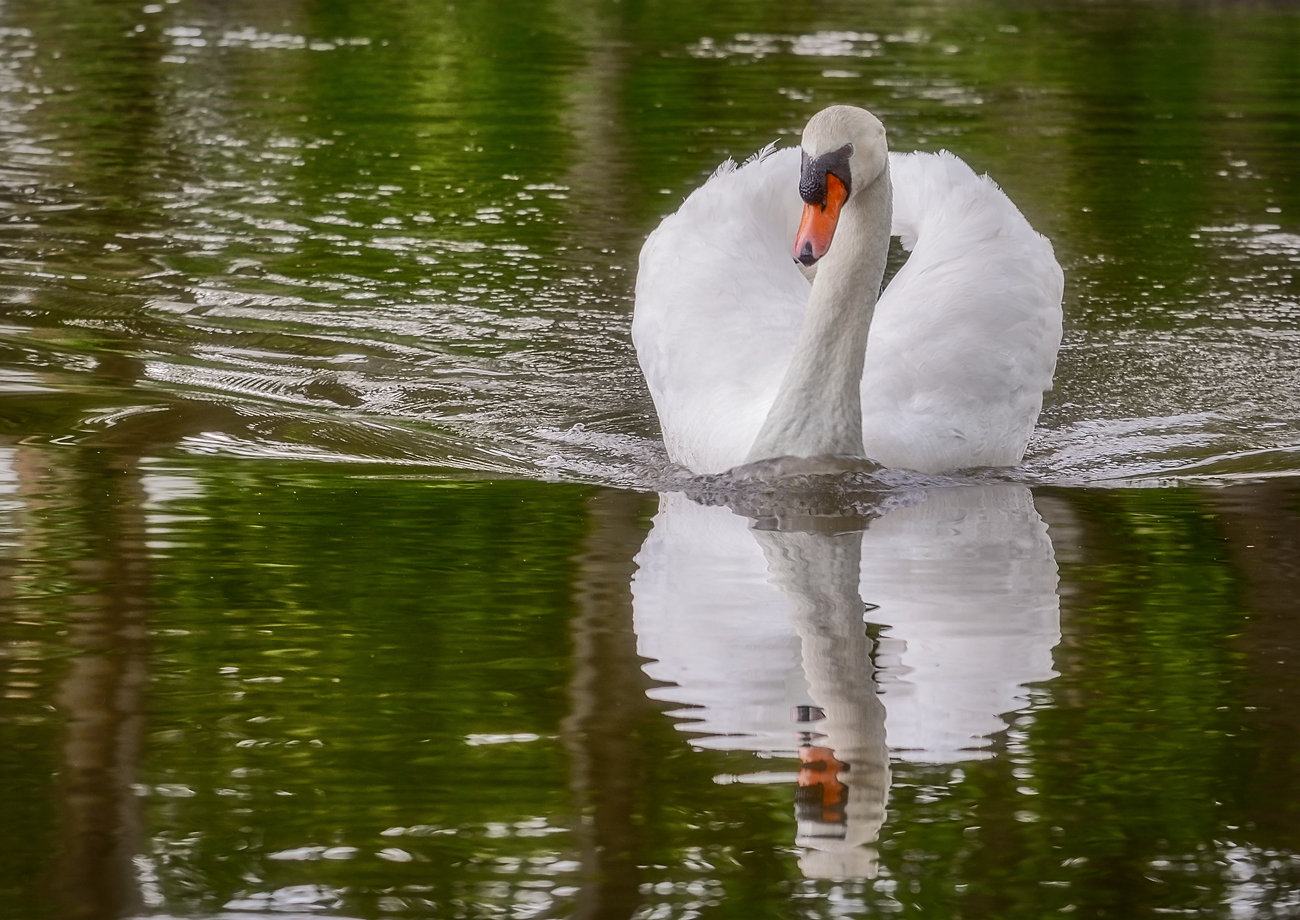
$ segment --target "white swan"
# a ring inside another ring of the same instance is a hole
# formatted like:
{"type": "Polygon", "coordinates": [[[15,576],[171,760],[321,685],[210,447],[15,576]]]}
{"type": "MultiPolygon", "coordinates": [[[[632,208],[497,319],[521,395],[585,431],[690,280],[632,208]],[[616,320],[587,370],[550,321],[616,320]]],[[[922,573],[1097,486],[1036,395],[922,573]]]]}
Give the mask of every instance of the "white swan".
{"type": "Polygon", "coordinates": [[[716,473],[750,462],[782,456],[866,456],[886,466],[932,472],[1019,463],[1052,379],[1061,333],[1062,273],[1048,241],[1036,232],[995,184],[949,153],[888,154],[883,125],[866,110],[834,105],[812,117],[798,150],[765,151],[738,168],[729,160],[650,235],[641,251],[633,325],[634,340],[671,459],[697,473],[716,473]],[[878,299],[891,233],[899,236],[910,257],[878,299]],[[809,264],[820,260],[811,286],[790,254],[809,264]]]}

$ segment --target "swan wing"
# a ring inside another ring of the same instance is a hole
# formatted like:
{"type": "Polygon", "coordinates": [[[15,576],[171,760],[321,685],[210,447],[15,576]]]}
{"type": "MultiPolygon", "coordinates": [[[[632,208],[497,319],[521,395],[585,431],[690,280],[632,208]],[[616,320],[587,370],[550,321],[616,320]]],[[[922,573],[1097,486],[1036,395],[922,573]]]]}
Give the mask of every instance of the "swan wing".
{"type": "Polygon", "coordinates": [[[660,420],[670,459],[699,473],[721,472],[743,462],[772,403],[793,352],[810,287],[789,254],[803,205],[798,194],[799,156],[797,147],[773,152],[770,147],[738,168],[729,160],[650,235],[640,253],[632,332],[639,360],[660,420]]]}
{"type": "Polygon", "coordinates": [[[955,155],[943,153],[891,154],[894,201],[893,232],[912,253],[878,301],[867,348],[862,388],[865,453],[884,465],[934,472],[973,467],[1014,465],[1021,460],[1053,375],[1061,334],[1062,272],[1048,240],[1036,232],[991,178],[977,175],[955,155]]]}

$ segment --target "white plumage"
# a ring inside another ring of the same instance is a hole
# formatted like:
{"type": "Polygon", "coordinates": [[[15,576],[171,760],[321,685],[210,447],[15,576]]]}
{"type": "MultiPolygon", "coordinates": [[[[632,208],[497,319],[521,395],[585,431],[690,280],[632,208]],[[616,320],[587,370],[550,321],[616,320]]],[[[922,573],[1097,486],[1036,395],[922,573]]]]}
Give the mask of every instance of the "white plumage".
{"type": "MultiPolygon", "coordinates": [[[[892,232],[912,254],[879,298],[870,326],[861,389],[864,455],[888,467],[934,472],[1019,463],[1052,379],[1061,333],[1062,273],[1047,239],[1036,233],[1003,192],[952,154],[889,154],[893,191],[892,232]]],[[[632,334],[672,460],[698,473],[718,473],[745,462],[791,363],[812,286],[791,256],[801,210],[799,152],[795,148],[760,154],[738,169],[727,162],[652,233],[641,251],[632,334]]]]}

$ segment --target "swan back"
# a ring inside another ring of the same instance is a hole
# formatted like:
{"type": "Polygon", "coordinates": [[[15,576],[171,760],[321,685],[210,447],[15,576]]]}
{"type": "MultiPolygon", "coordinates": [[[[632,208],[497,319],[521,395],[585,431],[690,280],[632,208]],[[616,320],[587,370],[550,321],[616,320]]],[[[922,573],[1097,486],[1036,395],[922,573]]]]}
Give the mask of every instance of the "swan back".
{"type": "Polygon", "coordinates": [[[672,460],[700,473],[720,472],[743,463],[773,402],[793,352],[810,287],[789,254],[803,205],[798,193],[799,155],[797,147],[773,152],[768,149],[738,168],[729,160],[652,233],[641,250],[632,333],[638,357],[660,418],[665,444],[672,460]]]}
{"type": "Polygon", "coordinates": [[[976,175],[962,160],[946,152],[890,155],[894,192],[893,232],[912,253],[878,301],[868,341],[862,386],[865,454],[887,466],[938,472],[969,467],[1014,465],[1021,460],[1053,375],[1061,334],[1062,273],[1048,240],[1036,232],[991,178],[976,175]]]}

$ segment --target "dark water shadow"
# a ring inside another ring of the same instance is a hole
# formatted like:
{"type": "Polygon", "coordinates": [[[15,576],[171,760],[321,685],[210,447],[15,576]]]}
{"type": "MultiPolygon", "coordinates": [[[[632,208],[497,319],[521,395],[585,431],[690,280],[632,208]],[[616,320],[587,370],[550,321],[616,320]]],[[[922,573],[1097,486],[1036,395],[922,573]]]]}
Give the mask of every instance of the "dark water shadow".
{"type": "Polygon", "coordinates": [[[642,785],[642,747],[637,735],[638,724],[650,710],[645,691],[651,683],[641,669],[632,628],[630,582],[635,569],[634,556],[644,537],[647,497],[636,492],[599,491],[588,500],[589,532],[578,556],[574,598],[578,613],[572,622],[573,664],[569,692],[571,711],[562,724],[563,740],[571,762],[570,784],[577,816],[573,827],[582,865],[582,882],[572,917],[576,920],[618,920],[632,916],[641,901],[636,817],[642,785]]]}

